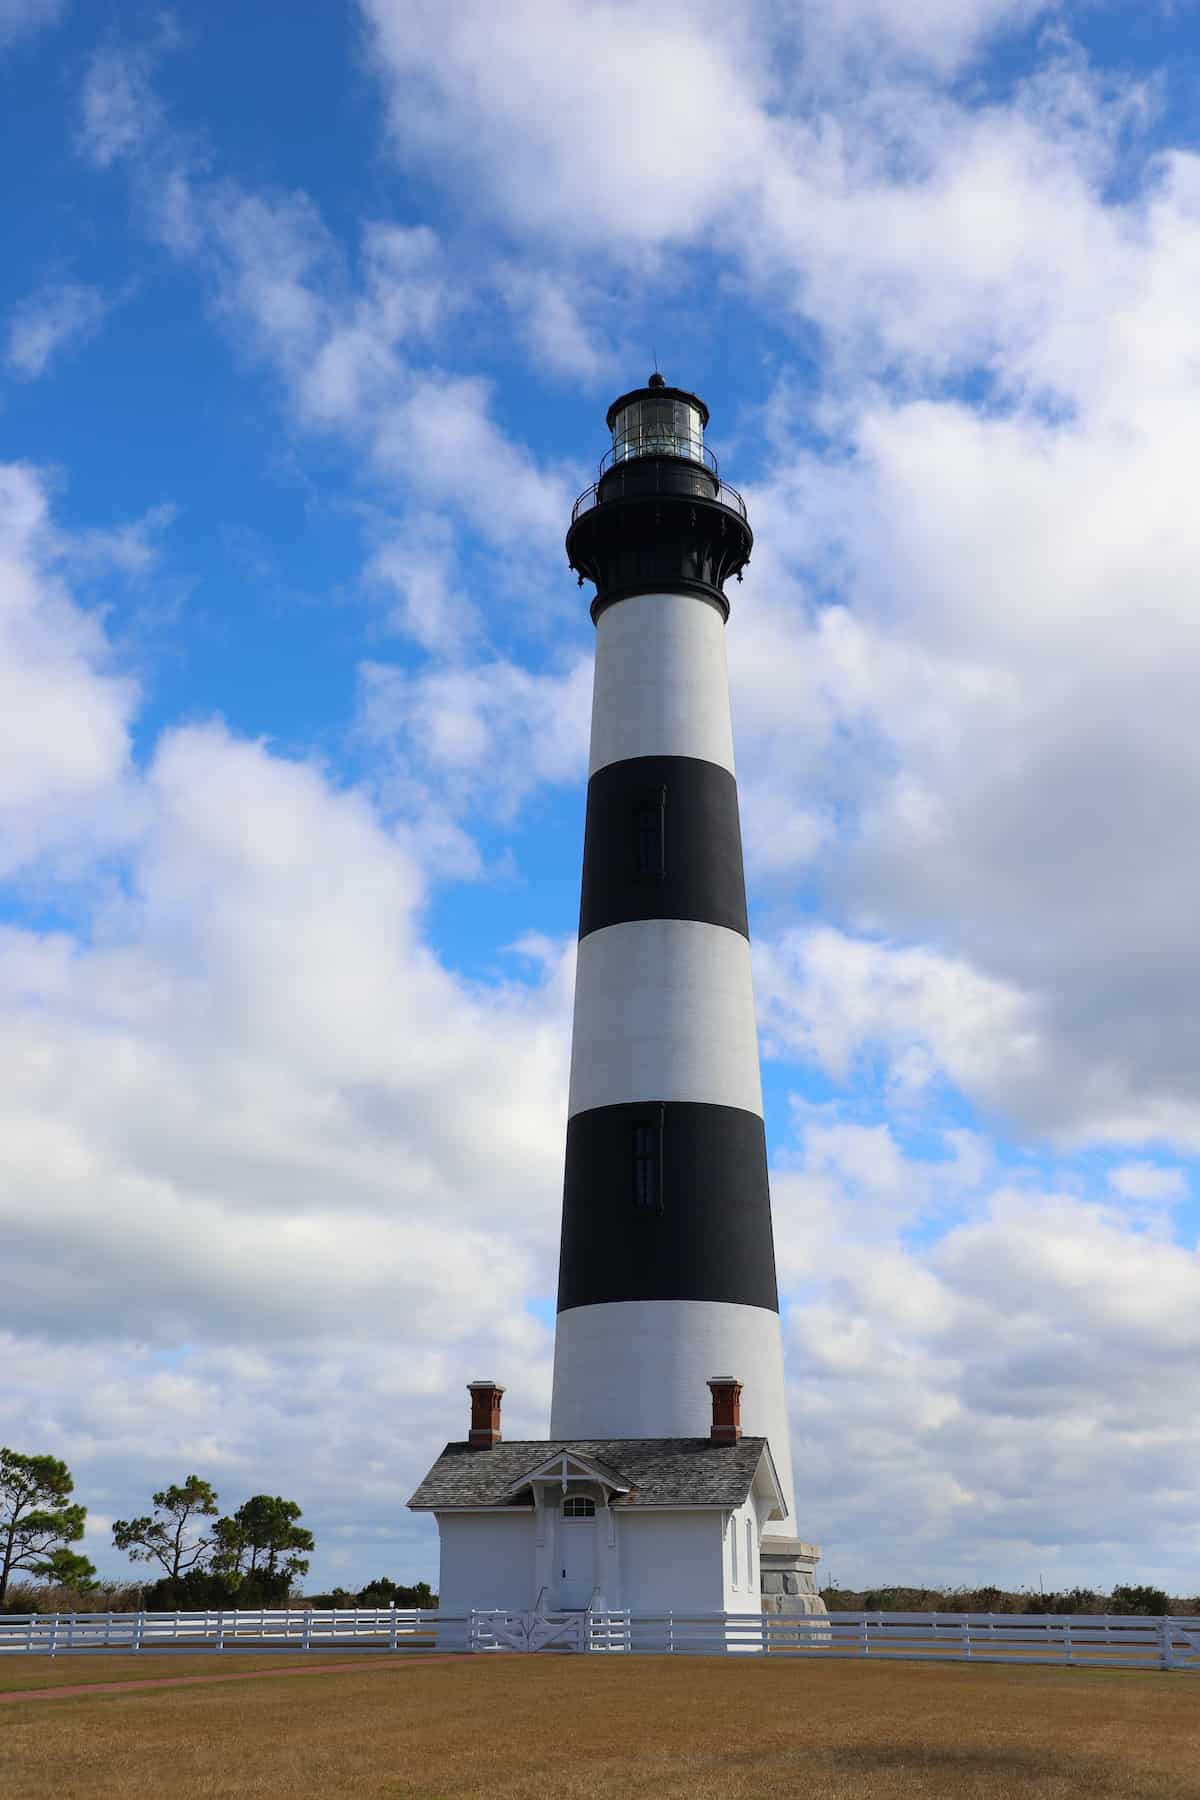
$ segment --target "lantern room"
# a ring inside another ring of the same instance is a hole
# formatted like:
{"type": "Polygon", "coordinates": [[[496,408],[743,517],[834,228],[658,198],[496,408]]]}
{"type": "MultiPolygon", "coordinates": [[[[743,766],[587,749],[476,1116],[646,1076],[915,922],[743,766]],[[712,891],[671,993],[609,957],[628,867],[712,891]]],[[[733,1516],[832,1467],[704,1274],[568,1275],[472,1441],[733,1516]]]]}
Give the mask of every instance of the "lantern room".
{"type": "Polygon", "coordinates": [[[612,447],[602,466],[609,467],[642,456],[682,458],[715,469],[715,459],[704,443],[704,430],[709,418],[707,407],[697,395],[667,385],[663,376],[655,371],[646,387],[620,396],[609,409],[606,420],[612,434],[612,447]]]}

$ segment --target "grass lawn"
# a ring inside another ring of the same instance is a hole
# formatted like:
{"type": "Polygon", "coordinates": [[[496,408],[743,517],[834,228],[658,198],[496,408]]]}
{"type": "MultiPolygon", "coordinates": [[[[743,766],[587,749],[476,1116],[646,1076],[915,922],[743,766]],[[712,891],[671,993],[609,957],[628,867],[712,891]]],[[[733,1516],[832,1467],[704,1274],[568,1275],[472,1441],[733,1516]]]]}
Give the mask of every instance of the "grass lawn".
{"type": "MultiPolygon", "coordinates": [[[[325,1674],[7,1704],[0,1711],[0,1791],[7,1800],[289,1800],[306,1793],[328,1800],[446,1800],[450,1797],[709,1800],[792,1795],[825,1800],[1200,1800],[1200,1679],[1195,1675],[1021,1667],[545,1656],[407,1663],[325,1674]]],[[[38,1659],[37,1685],[219,1671],[216,1657],[38,1659]]],[[[228,1673],[282,1665],[283,1657],[228,1657],[228,1673]]],[[[0,1663],[0,1691],[28,1673],[0,1663]]]]}
{"type": "MultiPolygon", "coordinates": [[[[258,1670],[348,1661],[358,1652],[341,1652],[297,1654],[232,1652],[223,1654],[177,1652],[125,1654],[90,1652],[55,1657],[20,1654],[0,1657],[0,1694],[23,1690],[193,1676],[236,1675],[258,1670]]],[[[384,1659],[374,1655],[370,1661],[392,1660],[390,1654],[384,1659]]]]}

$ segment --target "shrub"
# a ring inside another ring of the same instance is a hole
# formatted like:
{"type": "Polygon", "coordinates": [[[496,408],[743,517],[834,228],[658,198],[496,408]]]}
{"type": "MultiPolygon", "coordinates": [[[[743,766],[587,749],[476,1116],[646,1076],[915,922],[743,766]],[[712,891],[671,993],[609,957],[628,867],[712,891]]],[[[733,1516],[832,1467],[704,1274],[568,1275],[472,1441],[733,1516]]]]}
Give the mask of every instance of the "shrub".
{"type": "Polygon", "coordinates": [[[1162,1617],[1168,1614],[1170,1605],[1169,1598],[1165,1592],[1154,1587],[1145,1585],[1120,1585],[1113,1588],[1109,1611],[1133,1615],[1162,1617]]]}

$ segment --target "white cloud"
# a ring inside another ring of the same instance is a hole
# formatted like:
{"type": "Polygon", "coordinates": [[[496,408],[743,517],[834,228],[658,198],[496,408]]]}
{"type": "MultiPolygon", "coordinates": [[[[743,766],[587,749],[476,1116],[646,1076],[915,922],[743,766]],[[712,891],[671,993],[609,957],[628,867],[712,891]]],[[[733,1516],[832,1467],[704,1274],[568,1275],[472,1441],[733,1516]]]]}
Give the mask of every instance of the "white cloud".
{"type": "Polygon", "coordinates": [[[63,0],[0,0],[0,49],[57,21],[63,10],[63,0]]]}
{"type": "Polygon", "coordinates": [[[124,525],[79,531],[60,541],[60,551],[63,561],[74,571],[91,573],[97,570],[112,569],[129,578],[146,577],[158,566],[161,554],[160,538],[177,517],[177,508],[169,501],[150,508],[142,517],[124,525]]]}
{"type": "Polygon", "coordinates": [[[395,597],[395,603],[385,618],[386,626],[416,641],[424,650],[449,653],[481,631],[482,621],[479,609],[465,591],[457,566],[456,541],[448,520],[435,514],[407,519],[403,533],[389,538],[371,556],[364,575],[370,585],[395,597]]]}
{"type": "Polygon", "coordinates": [[[591,691],[591,658],[578,655],[559,669],[536,674],[502,657],[412,672],[381,664],[362,665],[361,731],[391,765],[386,787],[394,803],[410,804],[415,771],[420,771],[417,784],[421,793],[433,793],[457,815],[484,807],[495,817],[510,818],[522,798],[538,784],[585,780],[591,691]]]}
{"type": "Polygon", "coordinates": [[[927,1053],[926,1073],[942,1071],[965,1093],[986,1103],[1037,1088],[1044,1071],[1044,1048],[1037,1009],[1029,997],[926,948],[898,946],[851,937],[828,926],[792,930],[776,941],[760,940],[755,946],[755,970],[760,1022],[768,1051],[811,1059],[841,1083],[851,1079],[857,1055],[879,1049],[911,1072],[922,1065],[901,1062],[914,1051],[927,1053]]]}
{"type": "MultiPolygon", "coordinates": [[[[769,478],[750,496],[759,549],[729,637],[748,853],[754,877],[814,879],[871,968],[873,1026],[907,1095],[941,1073],[1028,1127],[1074,1141],[1200,1144],[1199,1042],[1193,1017],[1169,997],[1195,987],[1200,867],[1181,821],[1196,812],[1190,705],[1199,672],[1189,604],[1200,556],[1187,485],[1189,428],[1198,402],[1189,299],[1200,260],[1200,163],[1186,152],[1149,154],[1137,136],[1154,114],[1156,85],[1097,72],[1060,31],[1045,38],[1034,71],[996,102],[947,86],[993,34],[1060,11],[1027,4],[824,7],[798,32],[794,12],[764,6],[759,36],[712,8],[646,16],[615,5],[494,21],[470,7],[445,30],[430,9],[368,3],[399,155],[470,175],[463,205],[501,218],[534,245],[638,270],[676,244],[716,249],[774,318],[791,308],[823,333],[829,379],[817,413],[829,452],[797,451],[815,421],[782,406],[769,478]],[[704,157],[677,160],[687,108],[703,123],[704,157]],[[985,395],[979,406],[946,390],[968,374],[985,395]],[[727,55],[730,31],[750,54],[727,55]],[[992,1053],[985,1028],[1013,1054],[992,1053]]],[[[844,1014],[814,1026],[826,1055],[854,1056],[844,1014]]]]}
{"type": "Polygon", "coordinates": [[[34,379],[45,373],[52,360],[68,349],[77,347],[95,334],[108,311],[108,303],[99,288],[76,283],[65,283],[45,288],[29,296],[12,311],[8,322],[4,358],[9,369],[22,379],[34,379]]]}
{"type": "Polygon", "coordinates": [[[82,90],[78,142],[81,153],[102,170],[130,156],[148,142],[158,128],[163,112],[150,84],[157,51],[148,46],[135,49],[108,47],[96,52],[90,62],[82,90]]]}
{"type": "Polygon", "coordinates": [[[807,74],[845,80],[849,71],[873,71],[877,79],[880,62],[909,62],[928,68],[944,78],[953,74],[1000,31],[1018,29],[1060,8],[1051,0],[811,0],[793,17],[802,37],[807,74]]]}
{"type": "Polygon", "coordinates": [[[46,856],[56,858],[61,872],[88,864],[89,857],[123,839],[135,828],[136,803],[131,783],[129,728],[137,696],[134,681],[118,673],[100,621],[75,603],[58,570],[71,545],[51,525],[44,479],[27,466],[0,464],[0,873],[8,875],[46,856]]]}
{"type": "Polygon", "coordinates": [[[843,1582],[992,1580],[1004,1585],[1095,1585],[1149,1578],[1185,1594],[1194,1590],[1197,1438],[1194,1420],[1177,1402],[1196,1354],[1200,1259],[1109,1204],[1034,1187],[1004,1187],[978,1139],[948,1142],[948,1158],[906,1156],[886,1129],[811,1123],[800,1155],[772,1178],[787,1322],[801,1530],[826,1545],[824,1572],[843,1582]],[[915,1247],[910,1233],[928,1227],[931,1210],[957,1210],[927,1246],[915,1247]]]}
{"type": "Polygon", "coordinates": [[[543,472],[525,447],[508,437],[489,414],[490,386],[485,379],[430,367],[414,359],[450,302],[437,240],[426,227],[368,226],[364,232],[359,282],[354,281],[317,211],[305,195],[269,198],[228,185],[192,189],[193,251],[214,276],[218,306],[242,345],[280,374],[297,417],[310,429],[338,431],[365,448],[378,473],[427,504],[450,504],[486,537],[508,543],[532,538],[541,546],[559,534],[572,489],[561,475],[543,472]]]}
{"type": "MultiPolygon", "coordinates": [[[[172,252],[195,263],[212,285],[216,309],[241,351],[277,376],[294,420],[308,431],[336,434],[363,452],[374,475],[416,520],[417,535],[429,537],[432,514],[444,507],[488,541],[504,544],[513,554],[507,579],[537,595],[530,568],[558,537],[579,483],[576,472],[545,467],[492,416],[492,385],[486,378],[439,367],[430,360],[437,333],[461,305],[436,235],[426,227],[367,222],[353,268],[306,194],[257,194],[230,182],[209,182],[180,164],[168,163],[151,180],[143,195],[154,227],[172,252]]],[[[420,588],[424,598],[406,603],[399,614],[425,646],[440,645],[468,624],[468,609],[447,606],[449,583],[444,562],[435,578],[430,568],[407,587],[420,588]]]]}
{"type": "Polygon", "coordinates": [[[407,1542],[425,1574],[430,1550],[400,1506],[439,1439],[456,1426],[463,1383],[492,1365],[509,1371],[513,1427],[541,1430],[548,1388],[548,1334],[524,1303],[552,1286],[565,1102],[569,985],[564,956],[544,955],[534,980],[469,985],[441,966],[421,934],[428,879],[410,838],[390,835],[361,795],[334,790],[320,773],[210,727],[175,731],[162,739],[148,773],[123,896],[100,897],[85,936],[7,928],[0,935],[0,1054],[9,1073],[0,1107],[0,1206],[12,1298],[5,1324],[40,1369],[37,1395],[4,1401],[4,1441],[69,1444],[82,1496],[110,1515],[140,1503],[139,1494],[200,1464],[222,1484],[260,1485],[266,1458],[304,1502],[364,1547],[377,1531],[385,1563],[407,1542]],[[313,1431],[363,1460],[354,1503],[307,1468],[298,1448],[313,1431]],[[403,1416],[381,1455],[378,1420],[393,1409],[403,1416]],[[85,1390],[63,1378],[71,1365],[91,1371],[85,1390]]]}
{"type": "Polygon", "coordinates": [[[1172,1202],[1183,1197],[1188,1192],[1188,1183],[1185,1171],[1179,1168],[1144,1162],[1122,1164],[1109,1173],[1109,1184],[1121,1195],[1129,1199],[1156,1202],[1172,1202]]]}
{"type": "Polygon", "coordinates": [[[502,15],[474,0],[450,12],[429,3],[399,6],[391,0],[364,0],[389,101],[391,128],[401,149],[457,173],[488,204],[521,226],[584,240],[608,239],[633,245],[691,238],[752,184],[754,164],[766,151],[766,133],[749,75],[756,60],[755,34],[708,2],[653,11],[621,3],[547,9],[535,0],[519,0],[502,15]],[[742,54],[729,54],[735,34],[742,54]]]}
{"type": "Polygon", "coordinates": [[[545,267],[527,267],[515,263],[500,271],[500,285],[536,368],[589,388],[618,378],[619,363],[615,352],[605,344],[602,332],[587,321],[585,310],[606,309],[611,317],[617,306],[611,296],[596,297],[580,292],[581,284],[545,267]]]}
{"type": "MultiPolygon", "coordinates": [[[[856,189],[890,169],[889,198],[917,224],[927,183],[913,182],[911,208],[905,205],[905,181],[935,132],[967,114],[943,101],[933,85],[959,70],[1001,28],[1021,26],[1052,10],[1035,0],[944,0],[909,6],[894,0],[827,0],[801,11],[766,0],[731,11],[708,0],[647,11],[624,0],[572,1],[551,10],[527,0],[498,16],[478,0],[456,8],[452,17],[433,5],[360,0],[371,33],[397,153],[450,178],[470,212],[490,212],[544,241],[603,246],[633,255],[723,237],[759,276],[781,259],[818,270],[841,249],[854,255],[856,189]]],[[[898,242],[879,208],[883,246],[898,242]]],[[[874,258],[881,244],[862,241],[857,255],[874,258]]]]}

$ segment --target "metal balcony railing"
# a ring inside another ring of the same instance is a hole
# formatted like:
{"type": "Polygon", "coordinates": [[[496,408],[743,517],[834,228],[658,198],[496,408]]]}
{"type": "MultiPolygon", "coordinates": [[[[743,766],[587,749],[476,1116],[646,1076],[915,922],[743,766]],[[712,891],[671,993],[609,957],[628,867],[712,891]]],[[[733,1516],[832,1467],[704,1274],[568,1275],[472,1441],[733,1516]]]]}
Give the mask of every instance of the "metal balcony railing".
{"type": "MultiPolygon", "coordinates": [[[[653,481],[646,480],[646,459],[639,458],[636,474],[631,470],[628,485],[625,480],[626,464],[620,463],[610,469],[603,478],[580,494],[572,509],[571,524],[601,503],[600,487],[604,488],[603,503],[627,499],[645,499],[657,492],[674,499],[688,498],[687,490],[680,481],[678,460],[670,464],[671,475],[663,480],[661,464],[653,481]]],[[[738,490],[728,483],[704,473],[698,481],[693,497],[725,506],[743,519],[747,519],[746,503],[738,490]]]]}
{"type": "Polygon", "coordinates": [[[693,463],[706,469],[715,476],[719,471],[716,455],[698,438],[676,436],[672,434],[645,435],[618,439],[602,459],[599,468],[601,478],[610,469],[641,458],[658,457],[670,457],[693,463]]]}

